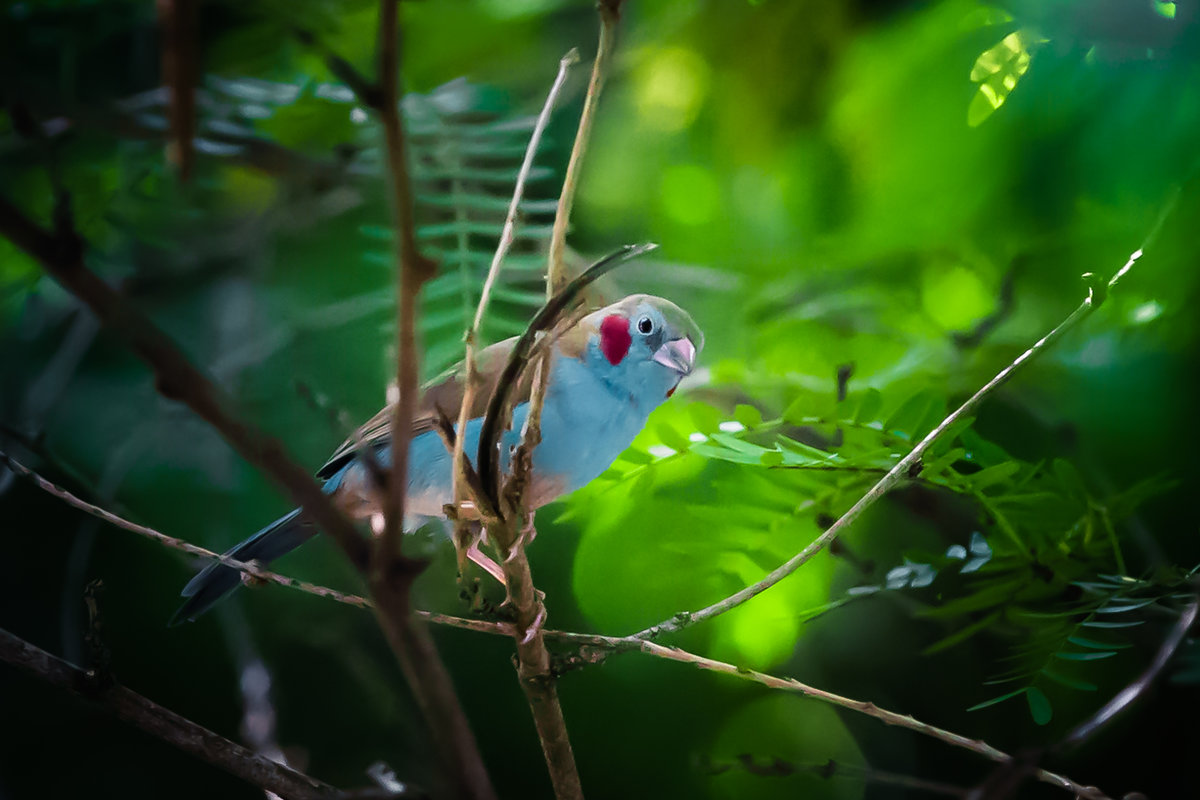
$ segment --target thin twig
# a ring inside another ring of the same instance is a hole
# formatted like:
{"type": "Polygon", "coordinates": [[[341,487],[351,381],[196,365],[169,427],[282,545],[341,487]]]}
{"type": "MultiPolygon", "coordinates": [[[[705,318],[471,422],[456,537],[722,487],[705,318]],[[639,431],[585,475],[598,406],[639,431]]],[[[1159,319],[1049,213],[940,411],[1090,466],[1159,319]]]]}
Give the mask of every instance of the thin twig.
{"type": "Polygon", "coordinates": [[[262,789],[292,800],[330,800],[342,794],[336,788],[273,761],[219,735],[159,705],[139,694],[119,685],[95,686],[94,678],[84,671],[0,628],[0,659],[27,673],[81,697],[102,709],[181,750],[262,789]]]}
{"type": "MultiPolygon", "coordinates": [[[[471,327],[465,334],[465,372],[463,386],[463,398],[459,410],[457,431],[464,431],[471,414],[478,385],[476,354],[481,327],[490,298],[492,288],[497,280],[503,261],[515,238],[515,228],[526,181],[531,170],[544,132],[572,65],[578,62],[578,52],[572,48],[560,61],[558,72],[536,121],[516,181],[499,242],[493,256],[471,327]]],[[[453,451],[455,504],[461,511],[463,502],[469,495],[465,481],[464,437],[456,437],[453,451]]],[[[466,525],[465,514],[459,514],[459,525],[466,525]]],[[[480,498],[472,497],[477,506],[480,498]]]]}
{"type": "Polygon", "coordinates": [[[547,293],[548,297],[561,290],[568,280],[563,267],[566,234],[569,223],[582,165],[595,119],[599,97],[603,88],[615,43],[616,29],[623,0],[599,0],[598,8],[600,23],[599,43],[580,120],[562,187],[548,252],[547,293]]]}
{"type": "Polygon", "coordinates": [[[41,264],[47,273],[89,307],[106,327],[123,339],[130,348],[154,370],[157,390],[167,398],[183,402],[213,427],[242,456],[274,479],[319,527],[334,538],[353,563],[362,570],[367,564],[369,547],[345,515],[340,512],[307,471],[290,459],[282,443],[235,417],[224,394],[193,365],[175,344],[147,317],[85,266],[83,242],[73,230],[45,231],[4,198],[0,196],[0,233],[41,264]]]}
{"type": "Polygon", "coordinates": [[[169,160],[176,168],[182,182],[190,180],[194,159],[194,133],[196,125],[196,108],[195,85],[197,81],[198,0],[156,0],[162,39],[162,73],[164,85],[169,89],[168,113],[170,132],[167,150],[169,160]]]}
{"type": "Polygon", "coordinates": [[[422,283],[434,274],[436,268],[417,248],[415,236],[415,217],[406,142],[400,108],[398,54],[398,1],[381,0],[379,31],[379,95],[375,110],[383,123],[391,198],[396,266],[397,320],[397,398],[392,408],[391,429],[391,474],[385,509],[385,527],[375,549],[375,573],[385,570],[400,559],[411,427],[418,400],[418,360],[415,329],[418,293],[422,283]]]}
{"type": "Polygon", "coordinates": [[[391,466],[388,491],[384,493],[384,529],[372,551],[369,577],[376,615],[416,699],[443,762],[443,775],[458,796],[489,800],[496,795],[468,721],[448,673],[423,622],[411,614],[409,593],[412,582],[424,564],[405,557],[401,550],[411,428],[418,401],[418,356],[416,342],[417,295],[423,282],[435,274],[435,266],[416,246],[414,205],[400,104],[399,75],[399,3],[395,0],[381,0],[378,36],[378,95],[360,99],[371,104],[383,124],[392,204],[394,241],[397,270],[397,394],[391,416],[391,466]]]}
{"type": "MultiPolygon", "coordinates": [[[[794,679],[778,677],[708,658],[679,649],[642,640],[643,644],[639,651],[658,657],[693,665],[701,669],[717,672],[761,684],[770,688],[793,692],[833,705],[868,715],[887,724],[913,731],[970,751],[996,762],[1008,762],[1012,756],[978,739],[972,739],[920,721],[912,717],[883,709],[870,702],[856,700],[810,686],[794,679]]],[[[1075,793],[1077,797],[1101,800],[1106,796],[1093,788],[1081,785],[1062,775],[1045,770],[1038,770],[1036,774],[1039,780],[1075,793]]]]}
{"type": "Polygon", "coordinates": [[[770,588],[794,572],[847,529],[871,506],[912,473],[919,473],[923,455],[936,441],[959,421],[973,414],[982,402],[1032,359],[1047,349],[1080,323],[1102,304],[1108,293],[1133,266],[1156,236],[1175,205],[1179,194],[1177,189],[1168,198],[1154,226],[1140,247],[1132,253],[1123,266],[1106,282],[1089,273],[1083,277],[1089,281],[1088,295],[1064,320],[997,374],[939,424],[827,530],[804,549],[760,580],[713,604],[694,612],[683,612],[634,634],[635,638],[650,639],[677,631],[727,612],[770,588]]]}
{"type": "MultiPolygon", "coordinates": [[[[487,525],[489,538],[500,554],[507,592],[516,622],[508,627],[516,641],[518,676],[529,703],[556,799],[565,800],[583,797],[582,787],[557,693],[549,655],[540,631],[545,613],[516,530],[525,516],[497,504],[496,490],[486,495],[482,486],[475,492],[469,479],[470,466],[464,455],[465,435],[455,436],[452,451],[456,513],[455,543],[459,550],[460,570],[465,564],[464,554],[471,544],[472,524],[464,510],[464,501],[469,498],[487,525]]],[[[514,188],[502,232],[487,275],[473,321],[465,337],[465,374],[457,430],[463,434],[473,411],[478,384],[476,348],[490,296],[505,257],[512,244],[524,188],[538,150],[540,140],[571,67],[579,58],[573,49],[560,60],[558,73],[532,131],[514,188]]],[[[499,417],[507,415],[504,404],[496,408],[490,407],[482,427],[498,427],[499,417]]],[[[519,381],[519,373],[513,373],[510,380],[519,381]]]]}
{"type": "Polygon", "coordinates": [[[1183,611],[1151,662],[1139,676],[1093,714],[1074,728],[1061,742],[1057,749],[1068,748],[1082,743],[1148,691],[1181,643],[1196,619],[1200,604],[1200,600],[1193,600],[1183,611]]]}
{"type": "Polygon", "coordinates": [[[239,571],[254,580],[280,585],[356,607],[365,608],[373,607],[371,601],[366,598],[299,580],[263,569],[255,562],[243,562],[212,551],[131,521],[84,500],[50,481],[4,453],[0,451],[0,462],[16,472],[29,478],[35,485],[79,510],[94,516],[114,526],[153,540],[167,547],[192,555],[215,561],[239,571]]]}
{"type": "Polygon", "coordinates": [[[571,281],[538,311],[514,346],[489,403],[481,430],[477,460],[480,482],[487,500],[499,508],[499,442],[503,429],[502,421],[521,374],[527,366],[538,334],[554,328],[574,301],[586,287],[607,273],[630,260],[657,248],[657,244],[645,243],[638,245],[628,245],[596,262],[583,273],[571,281]]]}
{"type": "MultiPolygon", "coordinates": [[[[541,637],[581,648],[577,663],[597,663],[614,653],[637,651],[651,656],[694,665],[756,682],[771,688],[795,691],[817,700],[829,703],[925,734],[956,747],[961,747],[1004,763],[1010,756],[985,743],[956,734],[880,708],[870,703],[845,698],[787,678],[780,678],[728,664],[631,636],[619,637],[554,630],[540,630],[541,637]]],[[[261,570],[254,565],[236,561],[128,521],[81,500],[9,458],[4,462],[36,482],[39,487],[80,509],[97,516],[119,527],[148,537],[170,547],[215,560],[263,580],[363,607],[370,606],[370,601],[261,570]]],[[[433,612],[415,610],[414,614],[433,624],[492,635],[510,636],[514,632],[511,624],[485,620],[464,618],[433,612]]],[[[1043,770],[1038,777],[1046,782],[1066,788],[1081,786],[1066,778],[1043,770]]],[[[1082,797],[1103,797],[1095,792],[1082,797]]]]}

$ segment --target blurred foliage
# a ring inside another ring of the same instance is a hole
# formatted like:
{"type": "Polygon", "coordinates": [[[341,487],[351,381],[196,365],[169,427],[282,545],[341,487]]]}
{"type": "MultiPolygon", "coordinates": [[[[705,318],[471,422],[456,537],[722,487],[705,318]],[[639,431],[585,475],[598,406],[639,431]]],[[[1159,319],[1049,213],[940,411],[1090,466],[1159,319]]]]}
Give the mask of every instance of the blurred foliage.
{"type": "MultiPolygon", "coordinates": [[[[1112,274],[1144,240],[1179,187],[1162,231],[1103,307],[937,444],[911,479],[793,577],[734,611],[679,635],[679,645],[876,703],[1012,751],[1052,743],[1143,670],[1194,587],[1200,517],[1188,490],[1196,485],[1197,306],[1195,144],[1200,138],[1200,25],[1194,5],[1147,0],[870,3],[629,1],[581,186],[570,242],[587,256],[638,240],[662,243],[656,256],[623,268],[601,292],[664,294],[689,309],[708,335],[703,366],[602,479],[540,514],[532,565],[555,627],[623,634],[716,600],[758,579],[820,534],[951,409],[1068,314],[1087,292],[1081,273],[1112,274]]],[[[152,3],[45,1],[0,8],[0,192],[47,223],[57,182],[68,188],[91,265],[148,312],[235,396],[241,411],[314,466],[381,403],[394,363],[389,216],[376,125],[327,65],[327,51],[372,74],[377,4],[365,0],[203,4],[195,34],[201,55],[195,176],[183,185],[164,158],[168,94],[160,85],[160,45],[152,3]]],[[[257,653],[271,668],[280,742],[296,764],[337,785],[361,785],[369,763],[386,759],[403,779],[428,783],[430,753],[415,709],[369,615],[281,590],[247,591],[191,627],[164,628],[193,564],[77,515],[0,472],[0,625],[76,661],[82,658],[84,585],[102,577],[107,634],[120,681],[226,735],[239,736],[239,674],[257,653]]],[[[147,371],[8,241],[0,241],[0,444],[53,478],[169,533],[220,550],[287,509],[282,498],[202,424],[155,392],[147,371]]],[[[531,125],[564,51],[595,47],[593,4],[563,0],[432,1],[404,4],[404,74],[422,246],[441,263],[421,302],[426,376],[454,361],[491,255],[531,125]]],[[[559,691],[590,796],[901,797],[916,791],[811,773],[780,777],[700,768],[739,757],[859,765],[973,786],[989,766],[938,743],[757,686],[628,655],[564,677],[559,691]]],[[[0,751],[0,796],[152,795],[256,797],[260,794],[1,669],[0,705],[25,733],[0,751]]],[[[1200,649],[1189,639],[1165,684],[1103,734],[1050,766],[1109,792],[1181,797],[1187,759],[1200,745],[1190,713],[1199,698],[1200,649]]],[[[503,796],[546,796],[545,768],[502,641],[442,630],[437,635],[503,796]]],[[[493,340],[518,331],[541,296],[541,258],[587,77],[578,67],[547,135],[486,334],[493,340]]],[[[419,585],[422,606],[463,614],[445,542],[422,542],[435,559],[419,585]]],[[[356,580],[331,545],[318,539],[279,568],[342,588],[356,580]]],[[[1021,796],[1062,796],[1029,785],[1021,796]]]]}

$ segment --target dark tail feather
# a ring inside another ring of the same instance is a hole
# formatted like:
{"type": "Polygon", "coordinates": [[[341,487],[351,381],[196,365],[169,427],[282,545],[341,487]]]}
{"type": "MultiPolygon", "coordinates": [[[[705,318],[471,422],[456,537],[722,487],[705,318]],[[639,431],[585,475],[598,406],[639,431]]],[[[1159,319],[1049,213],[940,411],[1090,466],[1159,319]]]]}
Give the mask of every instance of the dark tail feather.
{"type": "MultiPolygon", "coordinates": [[[[299,518],[301,510],[297,509],[265,527],[229,551],[225,555],[243,562],[256,559],[266,564],[297,548],[316,533],[316,529],[299,518]]],[[[168,624],[172,626],[193,620],[241,584],[241,572],[215,561],[197,574],[182,590],[181,595],[187,598],[168,624]]]]}

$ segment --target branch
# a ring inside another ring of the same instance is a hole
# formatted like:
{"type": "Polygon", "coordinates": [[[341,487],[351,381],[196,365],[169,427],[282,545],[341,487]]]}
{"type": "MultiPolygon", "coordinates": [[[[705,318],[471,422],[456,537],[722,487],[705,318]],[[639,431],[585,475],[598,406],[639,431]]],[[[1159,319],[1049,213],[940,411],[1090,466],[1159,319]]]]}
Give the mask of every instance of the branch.
{"type": "Polygon", "coordinates": [[[568,280],[563,267],[566,234],[572,210],[583,160],[590,138],[600,94],[605,81],[615,42],[616,29],[623,0],[598,0],[598,10],[601,23],[599,41],[583,109],[563,183],[548,251],[547,296],[561,290],[568,280]]]}
{"type": "Polygon", "coordinates": [[[1059,749],[1080,744],[1092,735],[1146,692],[1164,668],[1196,620],[1200,604],[1200,600],[1194,599],[1182,612],[1178,621],[1160,647],[1154,658],[1141,675],[1115,695],[1111,700],[1074,728],[1059,745],[1059,749]]]}
{"type": "Polygon", "coordinates": [[[169,90],[168,116],[170,127],[170,135],[167,148],[168,160],[176,167],[181,181],[186,182],[190,179],[194,160],[194,133],[196,125],[196,106],[195,87],[197,80],[197,26],[198,0],[156,0],[162,39],[162,71],[163,83],[169,90]]]}
{"type": "MultiPolygon", "coordinates": [[[[459,551],[460,568],[465,565],[465,556],[472,535],[464,504],[469,495],[478,513],[487,523],[489,537],[500,553],[508,599],[514,611],[515,625],[507,626],[516,641],[519,682],[528,700],[556,799],[584,797],[556,687],[549,654],[540,631],[546,611],[534,586],[524,548],[516,529],[525,515],[498,503],[498,466],[491,468],[494,481],[488,492],[470,477],[471,466],[464,456],[465,435],[456,435],[452,447],[456,527],[455,544],[459,551]]],[[[571,66],[579,60],[574,49],[560,60],[558,72],[531,134],[515,184],[502,232],[482,292],[472,324],[465,337],[465,370],[463,398],[459,409],[457,431],[464,434],[473,409],[478,383],[476,349],[488,303],[504,259],[513,242],[519,206],[544,131],[571,66]]],[[[489,408],[482,427],[500,432],[499,418],[507,416],[505,403],[489,408]]],[[[518,370],[509,377],[514,384],[521,377],[518,370]]],[[[485,446],[481,431],[480,454],[485,446]]],[[[498,388],[494,394],[501,395],[505,392],[498,388]]],[[[521,340],[531,345],[532,338],[521,340]]]]}
{"type": "Polygon", "coordinates": [[[1122,267],[1106,282],[1089,273],[1082,277],[1089,282],[1087,297],[1063,321],[996,375],[938,425],[826,531],[796,555],[757,582],[716,603],[694,612],[680,612],[673,617],[634,634],[637,639],[652,639],[667,633],[672,633],[727,612],[770,588],[794,572],[850,527],[871,506],[907,477],[920,472],[924,453],[957,422],[973,414],[984,401],[1022,367],[1051,346],[1079,324],[1104,302],[1108,293],[1133,266],[1156,236],[1176,203],[1179,193],[1176,189],[1167,200],[1155,224],[1141,247],[1133,252],[1122,267]]]}
{"type": "Polygon", "coordinates": [[[456,795],[487,800],[496,797],[476,742],[449,675],[424,624],[411,614],[409,591],[413,580],[424,565],[402,555],[403,523],[411,428],[418,400],[418,359],[415,335],[418,293],[422,283],[435,273],[435,265],[418,251],[415,240],[413,199],[400,109],[398,55],[398,0],[381,0],[378,37],[379,91],[361,99],[375,110],[383,123],[392,204],[395,254],[397,263],[397,398],[391,414],[391,466],[388,491],[384,493],[384,529],[371,553],[370,584],[376,603],[376,616],[414,694],[443,762],[443,773],[456,795]]]}
{"type": "Polygon", "coordinates": [[[343,794],[336,788],[262,756],[187,719],[122,686],[96,686],[94,676],[0,628],[0,659],[27,673],[79,696],[153,736],[246,782],[291,800],[330,800],[343,794]]]}
{"type": "Polygon", "coordinates": [[[554,328],[574,301],[585,288],[605,274],[630,260],[657,248],[657,244],[645,243],[638,245],[628,245],[596,262],[583,273],[571,281],[540,309],[516,343],[489,403],[481,430],[477,460],[480,482],[485,495],[484,499],[499,509],[499,441],[504,428],[503,420],[521,374],[528,364],[538,334],[554,328]]]}
{"type": "Polygon", "coordinates": [[[366,102],[375,99],[374,109],[383,123],[393,215],[394,243],[397,268],[397,399],[392,409],[391,428],[391,474],[385,509],[385,527],[375,551],[374,571],[376,580],[391,578],[382,574],[400,557],[411,426],[418,400],[418,359],[415,334],[416,303],[421,284],[435,273],[435,265],[418,251],[415,238],[414,208],[405,138],[403,132],[398,84],[398,0],[381,0],[379,31],[379,96],[362,98],[366,102]]]}
{"type": "MultiPolygon", "coordinates": [[[[564,659],[551,671],[556,674],[566,668],[601,662],[610,654],[637,651],[650,656],[686,663],[753,681],[772,688],[798,692],[808,697],[871,716],[886,723],[907,728],[1006,764],[1016,763],[1010,756],[978,740],[973,740],[880,708],[871,703],[853,700],[820,690],[792,679],[779,678],[699,656],[632,636],[618,637],[553,630],[538,630],[540,637],[580,647],[578,656],[564,659]]],[[[334,591],[257,569],[254,565],[235,561],[128,521],[81,500],[37,475],[11,459],[3,458],[15,470],[32,478],[38,486],[80,509],[96,515],[117,526],[149,537],[169,547],[214,559],[269,582],[304,590],[315,589],[312,593],[337,599],[345,597],[334,591]]],[[[478,619],[470,619],[425,611],[413,611],[416,615],[434,624],[491,635],[512,636],[513,625],[478,619]]],[[[1037,776],[1047,783],[1071,789],[1080,785],[1052,772],[1040,771],[1037,776]]],[[[357,606],[370,606],[370,601],[349,595],[357,606]]],[[[1081,797],[1102,798],[1103,794],[1088,789],[1081,797]]]]}
{"type": "MultiPolygon", "coordinates": [[[[534,126],[516,182],[500,238],[487,275],[471,328],[466,332],[464,393],[459,412],[457,430],[465,432],[478,386],[476,350],[483,320],[490,298],[491,291],[497,279],[504,259],[514,240],[516,222],[525,184],[533,165],[540,141],[571,66],[578,62],[578,52],[573,49],[560,60],[558,73],[534,126]]],[[[469,465],[464,462],[464,436],[456,436],[453,449],[455,503],[461,511],[463,502],[467,496],[465,477],[469,465]]],[[[494,507],[489,510],[491,517],[497,513],[494,507]]],[[[472,498],[478,507],[481,498],[472,498]]],[[[465,516],[460,512],[460,520],[465,516]]]]}
{"type": "Polygon", "coordinates": [[[86,267],[84,260],[84,244],[71,227],[64,195],[59,201],[55,234],[45,231],[4,198],[0,196],[0,233],[41,264],[45,271],[92,310],[104,325],[120,337],[154,371],[157,390],[167,398],[183,402],[216,430],[240,455],[272,477],[318,526],[335,539],[353,563],[361,569],[366,566],[369,546],[306,471],[289,458],[282,443],[234,417],[222,392],[204,376],[152,321],[86,267]]]}
{"type": "Polygon", "coordinates": [[[215,561],[238,570],[252,582],[259,581],[289,587],[305,593],[328,598],[344,604],[368,609],[374,605],[366,598],[299,580],[263,569],[255,562],[243,562],[162,533],[154,529],[135,523],[82,499],[52,482],[0,451],[0,461],[14,471],[29,478],[41,489],[80,510],[111,524],[155,541],[169,548],[215,561]]]}

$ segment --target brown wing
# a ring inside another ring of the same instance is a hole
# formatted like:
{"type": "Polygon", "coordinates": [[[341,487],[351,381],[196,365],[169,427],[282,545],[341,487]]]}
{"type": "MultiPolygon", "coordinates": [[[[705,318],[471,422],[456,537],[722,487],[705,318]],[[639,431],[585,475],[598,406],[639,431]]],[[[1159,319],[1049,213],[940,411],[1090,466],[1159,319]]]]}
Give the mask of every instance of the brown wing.
{"type": "MultiPolygon", "coordinates": [[[[460,363],[423,387],[411,430],[412,437],[435,430],[439,408],[449,420],[457,421],[463,395],[462,384],[463,367],[460,363]]],[[[377,447],[389,443],[392,408],[390,404],[376,414],[341,445],[317,472],[319,478],[328,479],[353,458],[360,446],[377,447]]],[[[494,344],[479,352],[477,363],[482,383],[474,396],[469,413],[471,418],[482,416],[516,341],[514,337],[494,344]]],[[[528,400],[532,381],[532,370],[527,370],[515,395],[517,404],[528,400]]]]}

